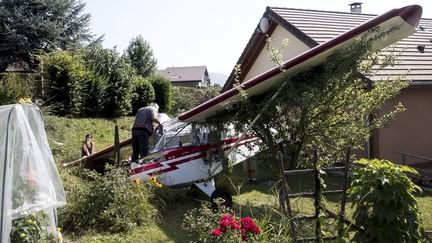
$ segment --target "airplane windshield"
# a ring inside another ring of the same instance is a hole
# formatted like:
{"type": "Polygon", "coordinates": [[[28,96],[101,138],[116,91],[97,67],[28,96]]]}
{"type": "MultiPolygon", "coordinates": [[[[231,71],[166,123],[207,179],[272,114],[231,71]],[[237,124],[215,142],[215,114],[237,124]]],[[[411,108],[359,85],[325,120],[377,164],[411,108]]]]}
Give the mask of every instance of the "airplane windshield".
{"type": "Polygon", "coordinates": [[[155,134],[155,140],[153,151],[154,152],[165,149],[175,147],[179,147],[193,144],[192,143],[192,138],[191,134],[192,127],[190,124],[173,119],[163,124],[164,126],[164,132],[162,135],[158,134],[155,134]]]}

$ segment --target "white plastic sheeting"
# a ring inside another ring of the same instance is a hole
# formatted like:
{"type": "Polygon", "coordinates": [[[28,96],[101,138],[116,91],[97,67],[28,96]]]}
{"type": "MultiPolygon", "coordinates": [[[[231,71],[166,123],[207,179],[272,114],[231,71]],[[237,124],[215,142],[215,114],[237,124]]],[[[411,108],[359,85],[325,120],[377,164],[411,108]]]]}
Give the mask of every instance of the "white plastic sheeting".
{"type": "MultiPolygon", "coordinates": [[[[53,221],[56,219],[55,209],[66,204],[66,199],[62,183],[60,178],[49,146],[44,127],[42,115],[39,109],[34,104],[16,104],[12,105],[0,106],[0,184],[1,206],[1,223],[0,227],[1,237],[1,242],[10,242],[9,236],[13,220],[43,210],[49,217],[53,221]]],[[[51,229],[55,232],[55,222],[51,222],[51,229]]]]}

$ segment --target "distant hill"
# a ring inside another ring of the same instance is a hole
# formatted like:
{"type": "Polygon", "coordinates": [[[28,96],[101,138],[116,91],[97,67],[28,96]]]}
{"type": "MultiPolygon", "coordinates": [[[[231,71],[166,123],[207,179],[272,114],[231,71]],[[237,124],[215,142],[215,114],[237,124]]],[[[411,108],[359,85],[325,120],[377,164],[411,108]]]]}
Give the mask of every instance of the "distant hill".
{"type": "Polygon", "coordinates": [[[210,79],[211,85],[218,83],[222,88],[224,86],[226,79],[227,81],[228,75],[223,74],[221,73],[217,73],[209,72],[210,79]]]}

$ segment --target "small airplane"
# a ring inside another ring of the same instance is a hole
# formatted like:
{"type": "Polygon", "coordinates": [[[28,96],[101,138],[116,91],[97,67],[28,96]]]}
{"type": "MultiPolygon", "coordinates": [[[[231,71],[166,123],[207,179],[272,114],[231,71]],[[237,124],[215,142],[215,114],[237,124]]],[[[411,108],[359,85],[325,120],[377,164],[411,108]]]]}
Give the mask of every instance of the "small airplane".
{"type": "MultiPolygon", "coordinates": [[[[195,122],[201,122],[222,112],[241,100],[239,89],[235,87],[172,119],[160,116],[164,122],[165,132],[160,136],[156,136],[153,151],[138,163],[131,163],[129,171],[129,179],[133,180],[138,179],[145,181],[156,180],[165,186],[176,187],[184,187],[194,184],[212,199],[221,197],[226,201],[225,205],[230,206],[233,201],[228,191],[216,188],[213,177],[222,171],[223,158],[228,157],[234,165],[254,156],[258,151],[258,139],[254,137],[232,137],[229,130],[214,132],[209,128],[197,126],[195,122]],[[216,139],[210,137],[219,132],[216,143],[210,143],[216,139]]],[[[398,9],[394,9],[360,25],[287,61],[280,67],[275,67],[241,84],[241,89],[246,92],[248,98],[273,90],[277,90],[282,84],[283,80],[324,62],[329,55],[350,45],[358,38],[363,36],[370,37],[374,34],[368,30],[374,29],[382,33],[389,32],[385,37],[374,40],[373,49],[378,50],[388,46],[414,33],[419,23],[422,11],[421,7],[417,5],[411,5],[398,9]],[[396,31],[388,31],[396,27],[396,31]]],[[[65,166],[83,163],[90,167],[105,162],[113,156],[115,150],[113,145],[90,156],[64,165],[65,166]]],[[[131,138],[118,144],[122,158],[130,154],[131,138]]]]}

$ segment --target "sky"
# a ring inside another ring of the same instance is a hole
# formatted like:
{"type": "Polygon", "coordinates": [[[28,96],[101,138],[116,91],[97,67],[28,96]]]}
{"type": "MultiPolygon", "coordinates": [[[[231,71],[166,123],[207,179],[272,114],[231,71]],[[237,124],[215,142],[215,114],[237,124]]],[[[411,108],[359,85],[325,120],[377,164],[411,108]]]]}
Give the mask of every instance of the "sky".
{"type": "MultiPolygon", "coordinates": [[[[117,51],[123,53],[132,38],[140,35],[149,42],[158,63],[158,69],[163,69],[174,66],[207,66],[208,71],[229,75],[254,31],[267,6],[334,11],[349,12],[349,5],[353,0],[244,0],[103,0],[82,0],[86,5],[85,12],[92,14],[90,28],[92,33],[98,36],[104,34],[105,36],[104,46],[108,48],[116,47],[117,51]]],[[[432,18],[432,0],[419,0],[415,1],[405,0],[363,0],[362,12],[370,14],[381,14],[395,8],[413,4],[417,4],[423,7],[423,18],[432,18]]]]}

